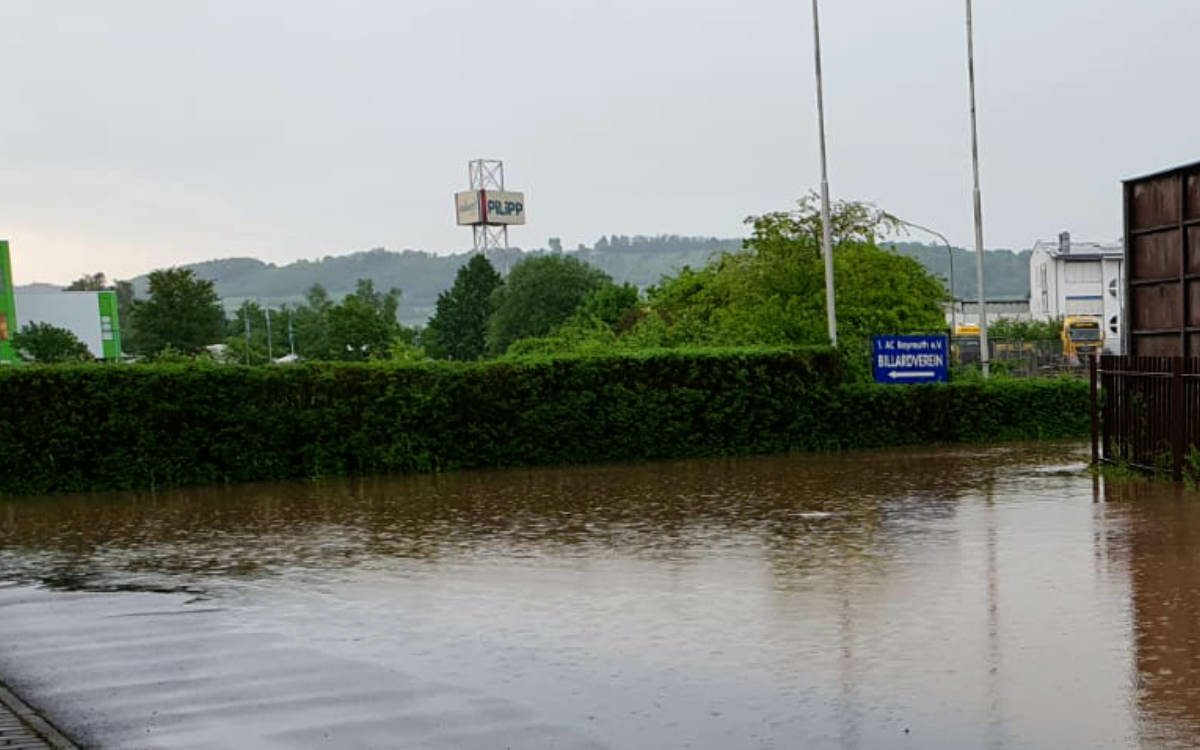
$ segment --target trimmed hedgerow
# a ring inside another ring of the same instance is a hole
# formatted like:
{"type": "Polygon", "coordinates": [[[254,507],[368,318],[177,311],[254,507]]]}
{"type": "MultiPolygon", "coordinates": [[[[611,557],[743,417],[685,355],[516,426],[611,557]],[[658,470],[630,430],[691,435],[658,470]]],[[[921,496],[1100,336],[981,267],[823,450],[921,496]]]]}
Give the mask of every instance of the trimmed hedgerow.
{"type": "Polygon", "coordinates": [[[1074,380],[1013,380],[929,386],[844,385],[840,362],[831,350],[734,350],[724,349],[466,363],[374,364],[327,363],[284,367],[251,367],[186,364],[6,368],[0,372],[0,492],[19,493],[132,488],[352,474],[437,471],[463,468],[853,448],[913,443],[1077,437],[1088,433],[1087,385],[1074,380]]]}

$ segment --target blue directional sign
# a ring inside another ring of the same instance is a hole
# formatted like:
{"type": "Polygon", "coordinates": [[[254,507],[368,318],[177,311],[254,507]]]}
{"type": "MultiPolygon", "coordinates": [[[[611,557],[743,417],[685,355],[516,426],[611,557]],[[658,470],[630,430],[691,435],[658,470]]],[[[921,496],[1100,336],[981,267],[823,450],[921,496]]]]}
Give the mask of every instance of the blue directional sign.
{"type": "Polygon", "coordinates": [[[948,381],[948,361],[949,347],[946,335],[882,335],[873,337],[873,368],[874,378],[877,383],[908,384],[948,381]]]}

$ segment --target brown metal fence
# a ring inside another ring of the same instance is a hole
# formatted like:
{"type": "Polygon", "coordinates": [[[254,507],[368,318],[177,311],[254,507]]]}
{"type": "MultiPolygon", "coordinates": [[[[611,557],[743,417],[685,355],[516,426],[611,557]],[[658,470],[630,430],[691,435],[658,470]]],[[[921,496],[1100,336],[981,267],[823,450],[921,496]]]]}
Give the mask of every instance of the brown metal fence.
{"type": "Polygon", "coordinates": [[[1148,471],[1170,471],[1175,479],[1181,479],[1188,449],[1200,444],[1200,359],[1176,357],[1102,355],[1098,363],[1093,358],[1090,368],[1092,399],[1092,449],[1093,461],[1124,465],[1148,471]]]}
{"type": "MultiPolygon", "coordinates": [[[[1034,340],[989,338],[989,358],[993,370],[1007,375],[1021,377],[1049,376],[1076,373],[1082,376],[1086,373],[1086,361],[1064,357],[1061,339],[1042,339],[1034,340]]],[[[952,353],[954,363],[958,365],[976,365],[980,359],[979,338],[961,336],[952,338],[952,353]]]]}

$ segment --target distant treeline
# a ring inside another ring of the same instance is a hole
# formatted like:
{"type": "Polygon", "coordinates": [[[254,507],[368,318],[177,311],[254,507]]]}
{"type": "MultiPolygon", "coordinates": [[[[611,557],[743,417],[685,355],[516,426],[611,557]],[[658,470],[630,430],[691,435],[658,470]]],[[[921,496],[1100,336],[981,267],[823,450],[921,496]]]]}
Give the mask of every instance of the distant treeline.
{"type": "MultiPolygon", "coordinates": [[[[457,272],[472,254],[437,255],[417,250],[392,251],[380,249],[278,265],[251,258],[225,258],[180,266],[194,271],[198,278],[212,281],[230,314],[248,299],[270,307],[301,303],[314,284],[320,284],[335,299],[354,292],[360,279],[369,278],[380,289],[402,289],[398,312],[399,321],[408,325],[421,325],[430,317],[439,294],[451,287],[457,272]]],[[[744,241],[739,238],[692,237],[674,235],[644,236],[609,235],[599,238],[591,247],[582,244],[573,250],[563,250],[560,243],[552,237],[548,247],[529,250],[514,249],[488,256],[496,268],[504,273],[525,258],[559,252],[573,256],[607,274],[618,284],[628,283],[643,289],[658,284],[664,276],[677,274],[684,267],[701,268],[717,253],[738,251],[744,241]]],[[[988,297],[1025,297],[1029,291],[1029,251],[997,250],[984,255],[988,297]]],[[[915,258],[939,278],[949,279],[949,263],[945,247],[910,243],[880,243],[894,248],[898,253],[915,258]]],[[[957,248],[954,253],[955,291],[958,297],[975,297],[974,253],[957,248]]],[[[148,288],[147,274],[133,279],[134,294],[144,298],[148,288]]]]}
{"type": "MultiPolygon", "coordinates": [[[[423,324],[431,314],[439,294],[451,286],[457,272],[471,256],[470,252],[442,255],[416,250],[392,251],[378,248],[367,251],[277,265],[250,258],[229,258],[184,265],[202,279],[211,280],[229,312],[248,299],[276,307],[286,303],[300,303],[313,284],[320,284],[336,299],[354,291],[360,279],[370,278],[379,289],[399,288],[403,291],[398,312],[400,322],[411,325],[423,324]]],[[[562,251],[603,271],[619,283],[630,283],[641,288],[657,284],[663,276],[676,273],[684,267],[702,267],[715,253],[740,249],[742,240],[664,235],[653,237],[613,235],[600,238],[591,248],[581,244],[574,250],[563,250],[557,240],[551,237],[550,247],[525,250],[518,248],[488,254],[494,266],[503,272],[525,259],[562,251]]],[[[148,286],[148,275],[133,279],[135,294],[145,296],[148,286]]]]}
{"type": "MultiPolygon", "coordinates": [[[[1026,298],[1029,293],[1029,268],[1031,251],[989,250],[984,255],[985,286],[988,298],[1026,298]]],[[[880,243],[892,247],[899,253],[914,258],[932,273],[942,279],[949,291],[950,255],[944,245],[928,245],[917,243],[891,243],[880,243]]],[[[957,298],[977,299],[976,267],[975,252],[953,247],[954,293],[957,298]]]]}

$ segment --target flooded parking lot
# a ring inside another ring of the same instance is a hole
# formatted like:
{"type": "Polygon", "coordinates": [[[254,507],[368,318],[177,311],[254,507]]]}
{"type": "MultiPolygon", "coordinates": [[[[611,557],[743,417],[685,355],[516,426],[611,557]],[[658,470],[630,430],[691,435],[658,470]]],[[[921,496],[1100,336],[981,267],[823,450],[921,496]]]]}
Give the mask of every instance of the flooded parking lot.
{"type": "Polygon", "coordinates": [[[967,447],[621,465],[0,500],[0,678],[83,744],[106,748],[645,748],[932,748],[1193,747],[1200,730],[1200,498],[1167,485],[1101,482],[1084,471],[1082,445],[967,447]]]}

